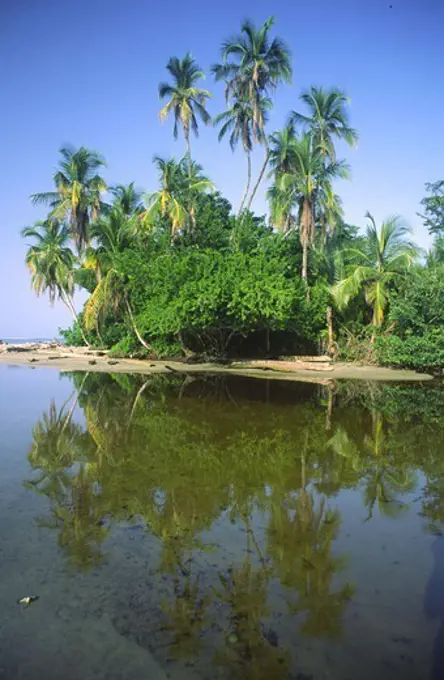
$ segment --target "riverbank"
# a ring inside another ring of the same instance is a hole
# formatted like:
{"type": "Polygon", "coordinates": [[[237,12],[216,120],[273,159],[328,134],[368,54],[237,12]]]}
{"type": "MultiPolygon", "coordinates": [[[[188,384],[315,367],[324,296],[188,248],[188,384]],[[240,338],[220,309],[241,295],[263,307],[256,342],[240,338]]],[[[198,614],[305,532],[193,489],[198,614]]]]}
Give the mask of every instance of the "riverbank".
{"type": "Polygon", "coordinates": [[[225,365],[214,363],[199,363],[191,364],[180,361],[158,361],[131,359],[114,359],[109,357],[107,352],[80,348],[72,348],[54,343],[44,343],[37,345],[3,346],[0,350],[0,364],[33,368],[39,367],[70,371],[108,372],[150,374],[170,374],[175,373],[184,374],[213,373],[246,375],[257,378],[289,380],[327,384],[332,380],[399,381],[418,382],[432,380],[432,376],[412,371],[345,363],[332,363],[321,358],[303,358],[291,361],[258,360],[244,361],[234,361],[225,365]]]}

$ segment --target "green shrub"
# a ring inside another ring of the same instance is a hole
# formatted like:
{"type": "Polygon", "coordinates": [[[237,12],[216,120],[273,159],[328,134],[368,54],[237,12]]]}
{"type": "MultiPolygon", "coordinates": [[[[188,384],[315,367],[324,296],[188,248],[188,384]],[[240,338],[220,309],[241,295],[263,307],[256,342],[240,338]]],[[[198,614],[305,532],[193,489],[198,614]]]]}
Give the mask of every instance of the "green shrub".
{"type": "Polygon", "coordinates": [[[421,336],[410,335],[403,339],[395,335],[377,338],[375,344],[375,351],[377,359],[380,364],[403,368],[420,369],[440,373],[444,367],[444,328],[436,328],[421,336]]]}

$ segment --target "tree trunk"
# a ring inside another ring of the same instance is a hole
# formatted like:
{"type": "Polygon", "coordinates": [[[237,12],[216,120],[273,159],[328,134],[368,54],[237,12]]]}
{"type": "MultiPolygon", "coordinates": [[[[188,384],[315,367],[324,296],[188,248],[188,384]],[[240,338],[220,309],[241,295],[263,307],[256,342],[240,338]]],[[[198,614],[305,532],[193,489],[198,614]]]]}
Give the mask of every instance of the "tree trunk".
{"type": "Polygon", "coordinates": [[[248,195],[249,190],[251,182],[251,154],[249,150],[245,153],[247,153],[247,182],[238,212],[238,217],[242,212],[243,208],[248,195]]]}
{"type": "Polygon", "coordinates": [[[72,301],[69,295],[64,291],[61,293],[62,300],[71,312],[74,319],[77,324],[84,342],[87,347],[90,347],[90,344],[87,339],[84,332],[79,320],[77,313],[75,309],[72,301]]]}
{"type": "Polygon", "coordinates": [[[303,254],[302,261],[302,271],[301,275],[303,280],[307,283],[308,265],[308,243],[306,238],[304,238],[302,245],[303,254]]]}
{"type": "Polygon", "coordinates": [[[153,351],[152,347],[145,342],[138,329],[136,325],[131,307],[128,300],[125,295],[125,302],[128,314],[132,328],[137,338],[143,347],[149,351],[153,351]]]}
{"type": "Polygon", "coordinates": [[[264,132],[264,144],[266,149],[266,153],[264,162],[260,172],[256,183],[251,194],[250,198],[248,202],[247,209],[250,210],[252,202],[254,198],[258,188],[263,178],[269,160],[270,152],[267,138],[264,132]]]}
{"type": "Polygon", "coordinates": [[[188,196],[189,203],[190,228],[194,232],[196,224],[193,203],[192,205],[191,188],[192,168],[191,145],[190,146],[189,130],[184,131],[186,142],[187,150],[188,172],[188,183],[189,197],[188,196]]]}
{"type": "Polygon", "coordinates": [[[332,307],[327,305],[326,316],[327,325],[328,333],[328,353],[331,357],[334,352],[334,339],[333,334],[332,311],[332,307]]]}

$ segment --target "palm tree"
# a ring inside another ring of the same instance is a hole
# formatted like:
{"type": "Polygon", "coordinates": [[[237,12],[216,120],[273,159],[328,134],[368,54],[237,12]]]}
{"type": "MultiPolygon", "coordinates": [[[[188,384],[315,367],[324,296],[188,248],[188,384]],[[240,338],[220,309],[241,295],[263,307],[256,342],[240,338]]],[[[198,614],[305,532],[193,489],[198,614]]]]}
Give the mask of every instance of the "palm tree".
{"type": "Polygon", "coordinates": [[[327,241],[327,236],[333,236],[336,226],[342,222],[343,215],[342,200],[334,191],[330,181],[325,181],[321,189],[319,197],[320,227],[321,225],[321,247],[325,246],[327,241]]]}
{"type": "Polygon", "coordinates": [[[334,88],[327,89],[313,86],[299,97],[305,103],[309,110],[308,117],[293,110],[291,117],[291,121],[302,126],[304,130],[312,134],[315,145],[323,148],[325,154],[334,160],[335,152],[333,138],[345,140],[351,147],[358,142],[358,134],[356,130],[350,127],[347,112],[345,107],[350,101],[341,90],[334,88]]]}
{"type": "Polygon", "coordinates": [[[269,148],[267,136],[265,132],[265,122],[261,103],[264,97],[270,97],[280,82],[291,82],[292,73],[289,49],[281,39],[275,37],[270,43],[269,32],[274,23],[274,17],[270,17],[258,30],[248,19],[242,25],[240,34],[222,43],[222,63],[212,67],[216,80],[225,80],[227,101],[231,99],[248,99],[252,110],[254,126],[260,131],[260,136],[254,138],[257,142],[262,143],[266,150],[265,160],[249,199],[247,207],[249,210],[255,195],[264,175],[269,157],[269,148]],[[232,56],[235,61],[228,61],[232,56]]]}
{"type": "Polygon", "coordinates": [[[151,225],[158,216],[165,217],[170,221],[172,238],[176,236],[180,229],[184,228],[189,219],[194,220],[194,203],[197,196],[213,188],[213,183],[203,175],[201,166],[193,162],[188,167],[188,177],[185,168],[185,158],[178,162],[173,158],[166,160],[156,156],[153,161],[159,171],[160,189],[153,193],[146,196],[147,208],[143,216],[145,223],[151,225]]]}
{"type": "Polygon", "coordinates": [[[129,300],[127,287],[115,266],[115,257],[131,244],[141,215],[134,213],[129,217],[120,208],[118,203],[111,211],[92,225],[91,234],[96,245],[87,250],[84,267],[95,269],[98,282],[85,307],[85,325],[88,330],[98,329],[99,317],[113,306],[115,310],[123,303],[126,312],[132,329],[140,343],[148,350],[152,349],[143,338],[137,327],[132,308],[129,300]]]}
{"type": "Polygon", "coordinates": [[[79,253],[89,241],[89,227],[91,219],[96,219],[103,206],[100,195],[107,189],[106,181],[96,172],[106,165],[101,155],[82,146],[77,151],[68,147],[60,148],[62,158],[59,164],[59,168],[54,175],[55,191],[33,194],[31,198],[34,204],[42,204],[49,205],[51,209],[51,216],[60,220],[68,220],[70,232],[79,253]]]}
{"type": "Polygon", "coordinates": [[[76,258],[68,244],[70,236],[68,227],[52,217],[42,221],[36,222],[34,226],[24,228],[21,233],[23,237],[35,239],[35,243],[29,247],[25,259],[26,264],[31,273],[31,284],[38,296],[48,291],[50,303],[54,304],[55,299],[60,299],[69,309],[79,329],[85,344],[89,345],[84,333],[73,303],[74,285],[74,269],[76,262],[76,258]]]}
{"type": "MultiPolygon", "coordinates": [[[[346,267],[346,276],[332,287],[332,293],[339,308],[344,309],[353,298],[364,292],[366,302],[372,308],[372,321],[374,328],[380,327],[384,320],[385,311],[388,304],[390,290],[396,282],[396,278],[405,273],[419,255],[419,248],[408,239],[410,231],[399,216],[391,217],[384,221],[378,230],[374,219],[368,211],[366,215],[369,221],[365,237],[361,246],[348,249],[347,254],[353,262],[346,267]]],[[[372,343],[375,336],[373,332],[372,343]]]]}
{"type": "Polygon", "coordinates": [[[308,247],[314,245],[315,237],[317,200],[324,190],[326,184],[337,178],[348,178],[348,166],[343,160],[335,161],[329,160],[326,164],[322,154],[322,148],[314,145],[311,134],[305,134],[300,138],[295,136],[291,142],[291,155],[290,172],[286,172],[277,178],[276,184],[281,191],[288,192],[292,200],[297,200],[299,211],[299,232],[303,252],[302,271],[302,278],[307,281],[308,271],[308,247]]]}
{"type": "Polygon", "coordinates": [[[260,135],[260,130],[254,128],[253,111],[248,98],[234,100],[229,109],[218,115],[214,119],[214,125],[222,124],[218,136],[220,142],[226,134],[229,134],[229,142],[233,152],[240,140],[247,157],[247,183],[241,201],[238,214],[241,213],[247,196],[249,191],[251,180],[251,163],[252,137],[260,135]]]}
{"type": "Polygon", "coordinates": [[[113,207],[119,209],[124,214],[129,217],[135,214],[140,214],[143,210],[143,205],[141,201],[141,193],[135,189],[134,182],[132,182],[126,186],[121,184],[110,187],[109,191],[113,198],[113,207]]]}
{"type": "Polygon", "coordinates": [[[284,127],[282,131],[277,131],[272,134],[269,139],[270,145],[269,162],[271,170],[269,176],[274,175],[275,181],[267,191],[267,198],[270,204],[272,223],[280,229],[283,229],[286,233],[290,228],[291,224],[294,220],[292,213],[297,201],[297,197],[293,187],[287,182],[282,183],[282,176],[292,173],[295,161],[294,147],[295,137],[294,126],[290,123],[284,127]]]}
{"type": "Polygon", "coordinates": [[[198,137],[198,116],[206,125],[212,120],[205,107],[206,101],[212,94],[207,90],[196,87],[196,83],[205,77],[191,54],[187,53],[182,60],[175,57],[170,58],[166,67],[173,79],[173,84],[163,82],[159,84],[159,98],[169,97],[169,101],[161,110],[159,115],[162,122],[172,112],[174,116],[174,124],[173,133],[176,139],[178,135],[178,125],[181,124],[186,142],[189,174],[191,174],[191,161],[190,128],[198,137]]]}

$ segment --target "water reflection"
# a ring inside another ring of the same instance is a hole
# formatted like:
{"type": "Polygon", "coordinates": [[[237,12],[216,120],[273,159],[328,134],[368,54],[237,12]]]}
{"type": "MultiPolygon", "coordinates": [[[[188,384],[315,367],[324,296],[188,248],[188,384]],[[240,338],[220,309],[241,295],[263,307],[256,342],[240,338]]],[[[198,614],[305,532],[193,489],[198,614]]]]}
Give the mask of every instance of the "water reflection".
{"type": "MultiPolygon", "coordinates": [[[[420,474],[424,479],[418,511],[423,517],[425,530],[438,533],[444,517],[444,468],[437,455],[444,430],[443,394],[438,388],[416,390],[395,386],[363,386],[267,385],[265,402],[261,382],[208,377],[204,379],[72,374],[75,391],[68,402],[58,409],[53,402],[35,426],[28,462],[35,473],[26,486],[48,498],[48,514],[37,523],[56,532],[58,543],[70,565],[80,570],[97,566],[106,556],[107,538],[115,525],[141,525],[161,545],[157,571],[167,577],[171,586],[162,597],[159,631],[171,657],[194,662],[210,643],[209,661],[231,676],[252,679],[293,677],[299,637],[340,639],[356,586],[346,574],[350,556],[336,546],[343,519],[336,500],[347,489],[360,494],[363,525],[383,517],[394,522],[416,503],[420,474]],[[287,620],[293,632],[281,640],[278,616],[270,601],[279,583],[287,620]],[[222,555],[213,529],[220,526],[243,541],[222,555]],[[207,575],[206,555],[213,556],[214,576],[207,575]]],[[[426,605],[427,616],[444,617],[426,605]]],[[[441,547],[436,563],[441,574],[441,547]]],[[[429,587],[436,591],[434,576],[429,587]]]]}

